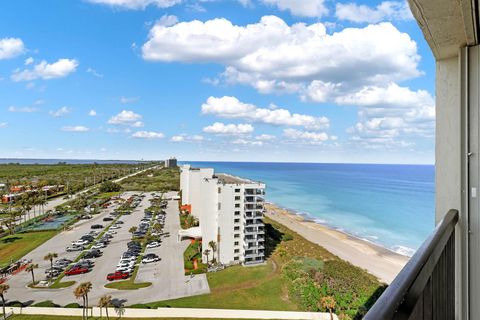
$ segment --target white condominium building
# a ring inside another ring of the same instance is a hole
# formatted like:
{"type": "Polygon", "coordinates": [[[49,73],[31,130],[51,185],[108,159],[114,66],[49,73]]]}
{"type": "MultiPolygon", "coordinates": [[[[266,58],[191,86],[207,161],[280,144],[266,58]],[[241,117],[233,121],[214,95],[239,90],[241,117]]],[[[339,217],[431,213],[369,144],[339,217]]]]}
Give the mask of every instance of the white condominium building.
{"type": "MultiPolygon", "coordinates": [[[[264,262],[265,236],[265,229],[263,221],[264,201],[264,194],[265,184],[225,174],[215,174],[213,168],[192,168],[188,165],[183,165],[181,169],[180,187],[182,194],[182,205],[190,205],[192,213],[199,221],[199,229],[181,231],[181,236],[201,235],[202,241],[202,253],[207,249],[211,250],[208,243],[213,240],[217,245],[217,250],[214,254],[216,260],[223,264],[232,264],[236,263],[251,264],[264,262]]],[[[208,257],[211,261],[213,257],[211,252],[208,257]]],[[[203,255],[204,262],[208,256],[203,255]]]]}

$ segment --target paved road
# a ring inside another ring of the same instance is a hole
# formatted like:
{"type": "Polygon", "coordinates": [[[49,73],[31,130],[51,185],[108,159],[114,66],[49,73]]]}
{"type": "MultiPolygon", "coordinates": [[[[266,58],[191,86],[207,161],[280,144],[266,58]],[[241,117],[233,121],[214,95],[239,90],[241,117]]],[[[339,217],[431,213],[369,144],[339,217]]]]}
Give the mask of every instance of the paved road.
{"type": "MultiPolygon", "coordinates": [[[[183,253],[188,245],[188,241],[178,241],[177,235],[180,228],[178,205],[178,201],[169,201],[166,218],[164,232],[170,232],[171,236],[163,239],[162,247],[147,251],[156,253],[163,259],[155,264],[141,265],[136,282],[151,281],[153,286],[137,290],[127,291],[104,288],[107,274],[115,269],[120,256],[126,249],[126,243],[131,239],[128,230],[133,225],[137,226],[143,215],[144,209],[149,206],[150,193],[148,194],[132,214],[121,217],[124,223],[107,248],[103,249],[104,255],[96,260],[94,269],[88,274],[66,277],[64,281],[73,280],[78,282],[91,281],[93,288],[89,299],[95,304],[103,294],[110,294],[113,298],[124,300],[126,305],[164,300],[194,295],[209,293],[208,283],[205,275],[198,275],[192,278],[183,274],[183,253]]],[[[25,286],[31,282],[31,275],[25,272],[21,272],[11,278],[8,282],[10,286],[7,297],[11,301],[40,301],[51,300],[61,305],[77,302],[72,293],[74,287],[59,289],[32,289],[25,286]]],[[[43,261],[43,256],[49,252],[63,252],[60,257],[70,257],[64,251],[67,244],[89,231],[92,224],[103,219],[114,208],[110,208],[92,219],[74,226],[73,230],[60,233],[26,256],[39,264],[40,268],[35,271],[37,275],[44,274],[44,270],[50,266],[48,262],[43,261]]],[[[132,193],[126,193],[121,197],[127,197],[132,193]]]]}

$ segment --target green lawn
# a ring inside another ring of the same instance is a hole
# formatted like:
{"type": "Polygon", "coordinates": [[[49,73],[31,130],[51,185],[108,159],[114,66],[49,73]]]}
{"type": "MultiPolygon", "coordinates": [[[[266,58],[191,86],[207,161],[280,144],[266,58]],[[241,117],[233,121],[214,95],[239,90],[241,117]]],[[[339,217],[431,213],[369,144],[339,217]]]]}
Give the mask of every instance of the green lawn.
{"type": "Polygon", "coordinates": [[[134,282],[134,279],[128,279],[130,280],[118,281],[109,283],[104,286],[107,288],[122,290],[135,290],[151,286],[153,284],[149,282],[137,283],[134,282]]]}
{"type": "Polygon", "coordinates": [[[153,169],[147,170],[143,173],[127,178],[121,181],[122,189],[126,191],[142,191],[147,192],[162,191],[179,190],[179,186],[180,176],[178,168],[160,168],[158,169],[153,169]]]}
{"type": "Polygon", "coordinates": [[[59,232],[57,231],[41,231],[37,232],[20,233],[11,236],[7,236],[0,239],[0,265],[3,266],[8,265],[11,261],[15,261],[19,259],[45,242],[54,236],[59,232]]]}
{"type": "Polygon", "coordinates": [[[96,199],[102,199],[114,197],[118,196],[123,192],[105,192],[107,193],[102,193],[95,196],[96,199]]]}

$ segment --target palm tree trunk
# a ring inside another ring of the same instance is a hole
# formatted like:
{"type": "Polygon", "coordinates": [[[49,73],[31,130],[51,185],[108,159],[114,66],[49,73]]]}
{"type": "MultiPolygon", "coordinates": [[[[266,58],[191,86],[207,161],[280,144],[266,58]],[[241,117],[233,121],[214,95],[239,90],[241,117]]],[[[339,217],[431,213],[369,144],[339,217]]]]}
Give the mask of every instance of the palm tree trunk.
{"type": "Polygon", "coordinates": [[[33,285],[35,285],[35,278],[33,268],[31,272],[32,276],[33,285]]]}
{"type": "Polygon", "coordinates": [[[108,309],[108,305],[105,307],[106,311],[107,320],[109,320],[108,309]]]}
{"type": "Polygon", "coordinates": [[[86,305],[86,319],[88,319],[88,310],[89,312],[88,307],[88,294],[85,295],[86,305]]]}
{"type": "Polygon", "coordinates": [[[86,311],[85,306],[85,296],[81,297],[83,298],[82,315],[82,320],[85,319],[85,315],[86,311]]]}

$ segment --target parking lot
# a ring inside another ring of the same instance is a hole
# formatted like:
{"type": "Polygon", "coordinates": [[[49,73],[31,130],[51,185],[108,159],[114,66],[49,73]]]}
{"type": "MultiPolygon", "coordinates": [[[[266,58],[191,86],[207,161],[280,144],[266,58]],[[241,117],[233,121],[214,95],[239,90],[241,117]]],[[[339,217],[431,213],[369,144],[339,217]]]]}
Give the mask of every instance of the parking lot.
{"type": "MultiPolygon", "coordinates": [[[[177,236],[180,226],[177,201],[169,201],[166,210],[165,222],[163,233],[171,235],[167,237],[163,236],[161,247],[146,249],[145,254],[153,253],[159,256],[160,261],[147,264],[140,264],[135,282],[149,282],[153,284],[146,288],[135,290],[119,290],[105,288],[107,274],[115,271],[121,255],[127,248],[127,243],[132,240],[129,230],[132,226],[138,226],[144,215],[144,210],[149,207],[152,194],[145,194],[144,198],[131,214],[122,216],[119,220],[124,221],[116,231],[107,247],[102,249],[103,255],[95,259],[91,259],[95,264],[88,273],[69,276],[65,276],[62,281],[92,282],[92,289],[90,295],[90,301],[98,301],[99,297],[105,294],[110,294],[114,298],[123,300],[126,304],[143,303],[206,293],[210,292],[205,274],[192,277],[184,275],[183,266],[183,253],[188,245],[188,241],[179,242],[177,236]]],[[[118,205],[114,205],[104,210],[99,214],[88,220],[82,220],[75,224],[72,230],[63,232],[48,241],[30,253],[25,258],[32,259],[33,263],[39,264],[39,268],[35,270],[36,278],[40,280],[45,278],[45,270],[50,267],[50,262],[42,259],[47,253],[58,253],[58,259],[66,258],[73,261],[81,252],[65,252],[66,247],[84,235],[90,232],[92,224],[101,224],[106,226],[113,221],[104,222],[103,219],[111,214],[118,205]]],[[[31,274],[22,271],[7,281],[10,287],[7,298],[11,301],[16,300],[25,301],[26,297],[35,302],[50,300],[62,305],[76,301],[72,293],[75,286],[61,289],[34,289],[26,287],[31,281],[31,274]]],[[[122,194],[122,198],[126,199],[134,193],[132,192],[122,194]]],[[[177,194],[172,192],[167,198],[177,194]]]]}

